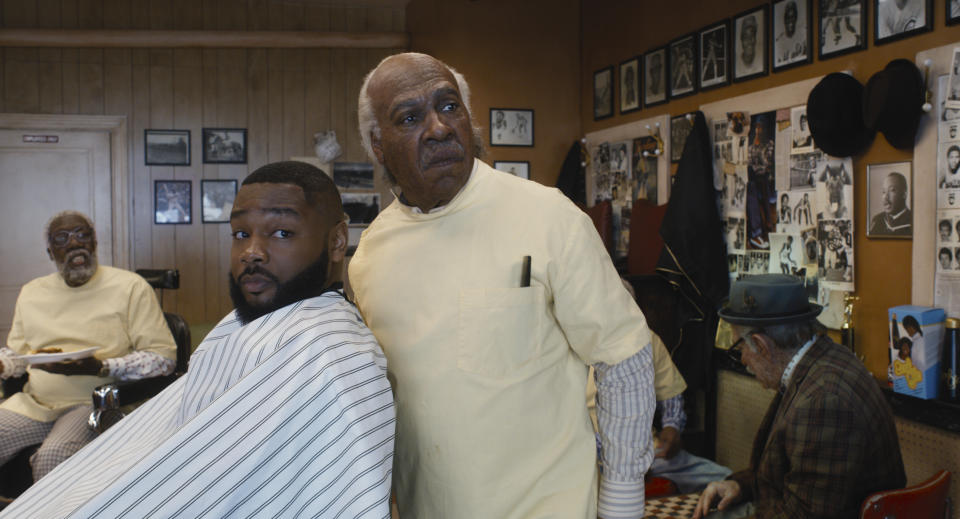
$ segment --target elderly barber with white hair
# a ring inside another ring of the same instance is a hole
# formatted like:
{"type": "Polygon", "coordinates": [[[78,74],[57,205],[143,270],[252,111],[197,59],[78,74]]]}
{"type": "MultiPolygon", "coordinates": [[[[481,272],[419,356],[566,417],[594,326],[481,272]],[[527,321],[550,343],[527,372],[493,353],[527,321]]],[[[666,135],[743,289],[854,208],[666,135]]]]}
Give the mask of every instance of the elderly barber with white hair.
{"type": "Polygon", "coordinates": [[[654,456],[650,434],[654,400],[649,329],[641,312],[626,292],[589,217],[557,190],[492,169],[478,158],[483,143],[472,125],[467,84],[461,75],[431,56],[409,53],[387,57],[366,78],[359,97],[360,130],[366,150],[385,171],[398,197],[364,232],[348,270],[358,306],[384,350],[394,385],[398,418],[394,477],[400,516],[465,518],[598,517],[596,445],[584,398],[588,366],[596,365],[603,472],[599,493],[599,515],[606,517],[642,517],[644,501],[643,477],[654,456]]]}

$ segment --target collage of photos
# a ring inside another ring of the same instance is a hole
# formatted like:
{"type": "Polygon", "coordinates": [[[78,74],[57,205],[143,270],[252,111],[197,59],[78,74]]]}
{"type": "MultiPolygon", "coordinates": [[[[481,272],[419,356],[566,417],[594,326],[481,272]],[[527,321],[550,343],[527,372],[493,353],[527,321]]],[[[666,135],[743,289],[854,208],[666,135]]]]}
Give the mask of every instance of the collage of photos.
{"type": "Polygon", "coordinates": [[[725,120],[712,121],[715,183],[719,193],[723,227],[728,253],[728,268],[731,278],[762,273],[782,273],[803,277],[811,300],[826,305],[837,299],[835,292],[854,291],[853,188],[853,160],[828,156],[814,146],[807,121],[806,106],[792,108],[756,114],[745,112],[727,112],[725,120]]]}
{"type": "Polygon", "coordinates": [[[960,311],[960,49],[954,49],[950,70],[950,74],[940,77],[938,87],[939,97],[937,105],[938,117],[938,137],[936,170],[937,210],[936,214],[935,277],[934,303],[950,312],[960,311]]]}

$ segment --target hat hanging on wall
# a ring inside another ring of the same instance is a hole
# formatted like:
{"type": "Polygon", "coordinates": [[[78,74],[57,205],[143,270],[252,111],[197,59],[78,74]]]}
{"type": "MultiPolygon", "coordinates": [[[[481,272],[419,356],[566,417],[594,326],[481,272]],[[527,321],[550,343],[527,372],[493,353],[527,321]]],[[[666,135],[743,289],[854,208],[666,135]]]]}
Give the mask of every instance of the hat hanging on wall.
{"type": "Polygon", "coordinates": [[[913,148],[918,127],[922,115],[926,92],[921,72],[912,61],[904,59],[894,59],[882,70],[874,74],[868,81],[864,91],[863,104],[864,125],[882,133],[888,142],[897,149],[908,150],[913,148]]]}
{"type": "Polygon", "coordinates": [[[827,75],[811,90],[807,102],[807,119],[814,142],[818,147],[829,155],[837,157],[846,157],[857,155],[866,150],[874,138],[875,130],[865,126],[862,111],[864,86],[849,74],[835,72],[827,75]]]}

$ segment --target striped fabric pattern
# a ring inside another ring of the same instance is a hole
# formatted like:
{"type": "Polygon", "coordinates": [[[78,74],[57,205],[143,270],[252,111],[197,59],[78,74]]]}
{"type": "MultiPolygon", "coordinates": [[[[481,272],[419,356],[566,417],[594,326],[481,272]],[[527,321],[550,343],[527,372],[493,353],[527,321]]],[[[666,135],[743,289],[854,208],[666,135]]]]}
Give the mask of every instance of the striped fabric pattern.
{"type": "Polygon", "coordinates": [[[109,376],[121,381],[135,380],[172,374],[176,365],[176,360],[166,358],[152,351],[135,351],[122,357],[105,359],[101,362],[108,371],[109,376]]]}
{"type": "Polygon", "coordinates": [[[661,414],[661,421],[660,428],[673,427],[681,434],[684,430],[687,418],[684,408],[684,399],[682,393],[669,399],[661,401],[657,401],[657,408],[661,414]]]}
{"type": "Polygon", "coordinates": [[[598,515],[608,519],[642,517],[644,510],[644,475],[653,462],[652,423],[655,405],[652,358],[652,347],[648,345],[632,356],[612,366],[601,363],[595,365],[595,372],[597,391],[597,414],[599,433],[601,438],[603,470],[598,497],[598,515]]]}
{"type": "Polygon", "coordinates": [[[355,309],[337,293],[329,293],[282,308],[242,327],[231,312],[207,337],[194,354],[187,374],[60,466],[0,513],[0,517],[154,518],[165,517],[388,517],[395,419],[391,389],[386,377],[386,361],[378,345],[355,309]]]}

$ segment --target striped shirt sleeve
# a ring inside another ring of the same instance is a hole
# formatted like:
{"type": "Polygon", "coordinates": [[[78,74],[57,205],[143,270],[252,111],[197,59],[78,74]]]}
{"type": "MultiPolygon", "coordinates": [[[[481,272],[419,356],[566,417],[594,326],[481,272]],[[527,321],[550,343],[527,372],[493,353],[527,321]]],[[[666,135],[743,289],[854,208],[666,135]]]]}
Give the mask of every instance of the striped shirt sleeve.
{"type": "Polygon", "coordinates": [[[597,411],[603,468],[599,494],[598,515],[607,519],[632,518],[642,517],[644,510],[644,476],[653,460],[654,454],[652,442],[652,421],[655,405],[653,378],[652,349],[649,345],[632,356],[612,366],[600,363],[594,366],[597,390],[597,411]]]}
{"type": "Polygon", "coordinates": [[[661,420],[660,428],[671,427],[675,428],[678,433],[682,433],[685,427],[687,417],[684,410],[684,400],[681,393],[671,398],[661,401],[657,401],[657,408],[661,414],[661,420]]]}

